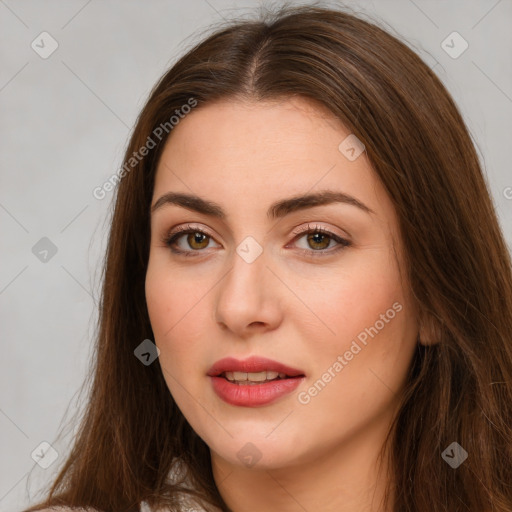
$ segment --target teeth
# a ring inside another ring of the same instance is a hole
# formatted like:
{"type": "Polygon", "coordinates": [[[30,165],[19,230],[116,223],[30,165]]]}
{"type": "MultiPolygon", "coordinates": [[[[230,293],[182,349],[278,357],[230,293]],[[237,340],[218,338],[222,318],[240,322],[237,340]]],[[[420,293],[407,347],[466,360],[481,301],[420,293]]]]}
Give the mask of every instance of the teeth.
{"type": "Polygon", "coordinates": [[[225,372],[225,376],[227,380],[231,381],[244,382],[262,382],[269,381],[273,380],[277,378],[285,378],[287,374],[274,371],[263,371],[261,372],[225,372]]]}
{"type": "Polygon", "coordinates": [[[267,378],[267,373],[268,372],[264,371],[263,372],[249,373],[247,375],[247,380],[252,381],[260,382],[266,380],[267,378]]]}

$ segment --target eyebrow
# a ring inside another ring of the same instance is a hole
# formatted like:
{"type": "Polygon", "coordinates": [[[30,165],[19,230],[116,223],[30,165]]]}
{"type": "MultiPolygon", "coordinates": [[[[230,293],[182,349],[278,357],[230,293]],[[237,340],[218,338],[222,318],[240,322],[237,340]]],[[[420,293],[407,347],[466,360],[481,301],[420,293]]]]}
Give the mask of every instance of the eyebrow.
{"type": "MultiPolygon", "coordinates": [[[[369,214],[375,214],[375,212],[363,203],[354,197],[342,192],[327,190],[321,192],[295,196],[274,202],[269,208],[266,215],[271,219],[277,219],[285,216],[290,213],[297,211],[314,207],[336,203],[341,203],[350,205],[356,207],[369,214]]],[[[151,214],[165,205],[173,204],[199,213],[217,218],[222,220],[226,219],[227,215],[219,204],[191,194],[172,192],[168,192],[160,197],[151,208],[151,214]]]]}

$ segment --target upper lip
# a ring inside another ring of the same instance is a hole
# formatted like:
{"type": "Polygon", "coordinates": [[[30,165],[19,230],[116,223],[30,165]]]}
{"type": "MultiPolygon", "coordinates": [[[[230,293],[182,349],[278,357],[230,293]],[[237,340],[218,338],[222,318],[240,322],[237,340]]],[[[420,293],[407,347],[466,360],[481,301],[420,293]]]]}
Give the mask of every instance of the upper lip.
{"type": "Polygon", "coordinates": [[[257,356],[253,356],[243,360],[239,360],[231,357],[224,358],[214,363],[207,373],[208,376],[218,376],[225,372],[240,372],[253,373],[265,371],[276,371],[290,377],[300,376],[304,376],[304,372],[302,370],[296,369],[276,361],[257,356]]]}

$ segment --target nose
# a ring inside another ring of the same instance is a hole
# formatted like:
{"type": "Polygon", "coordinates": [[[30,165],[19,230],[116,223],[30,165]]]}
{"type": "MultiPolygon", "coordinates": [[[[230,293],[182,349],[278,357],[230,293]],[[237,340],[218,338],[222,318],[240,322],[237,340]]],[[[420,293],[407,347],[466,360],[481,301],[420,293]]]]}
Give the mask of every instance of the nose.
{"type": "Polygon", "coordinates": [[[246,338],[255,333],[260,333],[277,328],[282,320],[282,301],[278,295],[279,291],[279,281],[267,266],[268,263],[265,250],[254,261],[248,262],[236,252],[233,253],[231,268],[219,283],[215,300],[215,319],[222,329],[231,331],[237,338],[246,338]]]}

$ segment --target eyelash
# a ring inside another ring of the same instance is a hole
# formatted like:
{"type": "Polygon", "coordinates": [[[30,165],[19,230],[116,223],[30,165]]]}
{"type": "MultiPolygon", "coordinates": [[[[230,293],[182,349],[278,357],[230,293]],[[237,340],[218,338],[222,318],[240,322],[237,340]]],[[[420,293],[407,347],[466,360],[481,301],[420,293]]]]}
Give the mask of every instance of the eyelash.
{"type": "MultiPolygon", "coordinates": [[[[351,242],[319,226],[312,227],[308,224],[307,228],[293,233],[295,236],[294,240],[298,240],[303,236],[312,233],[317,233],[326,235],[339,244],[333,249],[312,250],[304,249],[299,249],[303,254],[309,257],[321,257],[331,255],[351,246],[351,242]]],[[[186,225],[178,228],[164,237],[162,241],[173,253],[189,257],[195,257],[204,250],[196,250],[184,251],[173,247],[177,240],[183,235],[191,233],[200,233],[208,237],[214,239],[211,235],[201,229],[196,228],[190,225],[186,225]]]]}

